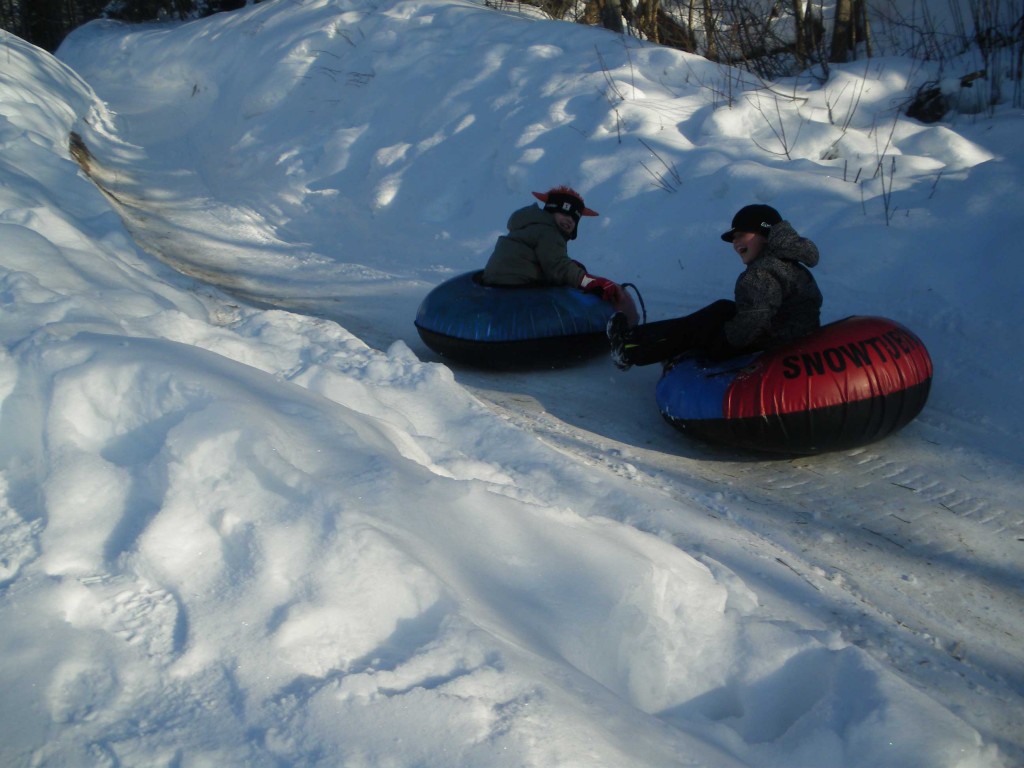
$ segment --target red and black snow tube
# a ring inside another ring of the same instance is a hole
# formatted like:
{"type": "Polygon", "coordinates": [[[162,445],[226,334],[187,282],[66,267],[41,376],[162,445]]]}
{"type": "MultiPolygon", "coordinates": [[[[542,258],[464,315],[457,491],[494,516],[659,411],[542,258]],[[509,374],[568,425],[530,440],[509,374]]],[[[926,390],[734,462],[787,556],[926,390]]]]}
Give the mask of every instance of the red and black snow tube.
{"type": "Polygon", "coordinates": [[[828,324],[807,337],[778,349],[718,362],[686,357],[666,370],[657,386],[656,398],[664,419],[688,435],[749,450],[793,454],[810,454],[850,448],[874,442],[905,426],[921,412],[929,393],[933,371],[932,362],[922,340],[904,326],[885,318],[856,316],[828,324]]]}

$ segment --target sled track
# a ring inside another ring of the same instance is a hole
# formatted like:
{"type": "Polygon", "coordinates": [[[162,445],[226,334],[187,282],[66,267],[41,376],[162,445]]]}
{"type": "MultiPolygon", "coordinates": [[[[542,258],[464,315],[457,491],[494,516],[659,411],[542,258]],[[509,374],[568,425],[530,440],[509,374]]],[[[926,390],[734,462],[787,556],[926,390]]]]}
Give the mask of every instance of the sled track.
{"type": "Polygon", "coordinates": [[[725,497],[708,508],[709,514],[724,515],[748,532],[780,542],[806,558],[808,569],[859,571],[858,554],[870,548],[890,557],[890,567],[899,564],[902,569],[932,569],[938,561],[959,563],[958,580],[983,579],[990,588],[1023,589],[1024,571],[1020,564],[1024,548],[1024,493],[1012,465],[1000,465],[985,457],[959,453],[959,471],[951,476],[949,451],[919,438],[902,435],[872,446],[813,457],[754,460],[699,446],[663,426],[666,434],[650,448],[626,444],[566,424],[537,406],[531,398],[503,397],[500,393],[476,391],[479,396],[514,423],[530,431],[560,451],[654,489],[664,489],[674,497],[699,508],[716,494],[725,497]],[[687,458],[667,452],[674,440],[690,452],[687,458]],[[1002,489],[1003,498],[993,495],[992,489],[1002,489]],[[985,553],[986,561],[976,560],[978,552],[985,553]]]}
{"type": "Polygon", "coordinates": [[[957,474],[949,474],[951,459],[946,448],[901,434],[875,445],[818,456],[756,460],[696,443],[658,423],[661,433],[649,448],[617,441],[565,423],[542,408],[532,397],[511,395],[471,386],[476,395],[514,422],[538,435],[547,443],[590,464],[604,464],[613,471],[621,470],[622,458],[655,485],[669,478],[691,483],[696,478],[738,490],[753,503],[789,507],[796,516],[810,518],[826,512],[832,524],[844,519],[893,539],[893,544],[902,548],[929,547],[955,533],[962,536],[996,538],[1015,559],[1024,551],[1024,490],[1004,499],[993,495],[991,489],[1017,487],[1015,467],[961,451],[957,474]]]}
{"type": "MultiPolygon", "coordinates": [[[[629,519],[623,521],[670,537],[679,547],[699,558],[721,556],[708,539],[701,540],[694,527],[694,518],[715,518],[747,552],[756,552],[774,580],[796,577],[810,590],[808,599],[828,601],[834,629],[942,700],[951,689],[978,702],[971,723],[982,732],[1014,732],[1016,712],[1024,711],[1024,495],[1015,468],[958,448],[952,458],[949,448],[903,433],[873,446],[799,459],[752,459],[694,443],[663,424],[652,425],[651,445],[643,447],[590,432],[550,414],[532,396],[469,387],[492,410],[562,453],[664,495],[680,508],[679,517],[663,516],[657,521],[629,519]],[[1007,655],[1007,646],[1021,650],[1007,655]]],[[[1000,745],[1014,758],[1024,761],[1024,740],[1000,745]]]]}

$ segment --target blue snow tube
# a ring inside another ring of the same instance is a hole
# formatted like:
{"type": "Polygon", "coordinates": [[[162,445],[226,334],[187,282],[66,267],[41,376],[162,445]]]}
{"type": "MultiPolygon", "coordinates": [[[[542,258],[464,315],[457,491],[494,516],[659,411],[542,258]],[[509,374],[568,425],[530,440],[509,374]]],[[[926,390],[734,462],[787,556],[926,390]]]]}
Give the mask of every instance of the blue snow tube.
{"type": "Polygon", "coordinates": [[[455,362],[486,368],[529,368],[566,366],[610,351],[604,328],[615,308],[597,296],[566,286],[488,286],[481,283],[482,270],[460,275],[441,284],[429,292],[418,309],[415,324],[421,338],[430,349],[455,362]]]}

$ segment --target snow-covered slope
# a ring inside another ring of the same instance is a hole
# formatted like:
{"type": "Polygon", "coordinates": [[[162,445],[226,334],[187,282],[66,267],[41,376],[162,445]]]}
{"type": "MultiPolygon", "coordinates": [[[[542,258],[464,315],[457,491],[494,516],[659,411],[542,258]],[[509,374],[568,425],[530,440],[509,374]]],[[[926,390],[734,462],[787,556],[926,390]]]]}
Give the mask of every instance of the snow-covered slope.
{"type": "Polygon", "coordinates": [[[1021,598],[1020,371],[1006,362],[1020,345],[1014,262],[997,257],[1002,234],[1018,225],[1016,112],[926,129],[895,113],[914,63],[887,59],[839,71],[828,85],[780,83],[781,100],[702,60],[592,30],[499,13],[469,2],[271,2],[192,24],[132,28],[98,22],[77,31],[54,58],[8,37],[0,79],[3,330],[0,490],[1,761],[11,765],[824,766],[1011,766],[1021,762],[1021,598]],[[921,333],[938,365],[932,401],[917,422],[876,446],[824,456],[770,461],[687,442],[655,413],[652,369],[620,373],[603,359],[570,370],[497,374],[444,367],[419,341],[411,324],[419,298],[445,276],[481,264],[510,210],[555,183],[573,183],[601,213],[571,246],[593,271],[639,284],[652,317],[668,316],[728,292],[740,265],[716,237],[738,206],[758,199],[777,206],[823,249],[820,278],[832,317],[862,311],[892,316],[921,333]],[[853,164],[870,169],[891,128],[897,163],[888,226],[879,181],[853,184],[853,164]],[[767,151],[775,105],[792,130],[791,160],[767,151]],[[90,181],[67,155],[71,130],[88,147],[90,181]],[[827,121],[826,103],[855,110],[846,131],[827,121]]]}

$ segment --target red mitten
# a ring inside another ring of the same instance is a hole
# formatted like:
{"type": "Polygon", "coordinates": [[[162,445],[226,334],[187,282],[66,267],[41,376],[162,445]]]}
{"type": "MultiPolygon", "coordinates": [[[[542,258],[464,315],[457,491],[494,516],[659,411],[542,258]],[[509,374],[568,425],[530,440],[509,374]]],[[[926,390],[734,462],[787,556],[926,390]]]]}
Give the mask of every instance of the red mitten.
{"type": "Polygon", "coordinates": [[[619,285],[605,278],[591,275],[585,274],[580,283],[580,287],[584,292],[600,294],[602,299],[613,303],[621,300],[622,290],[619,285]]]}

